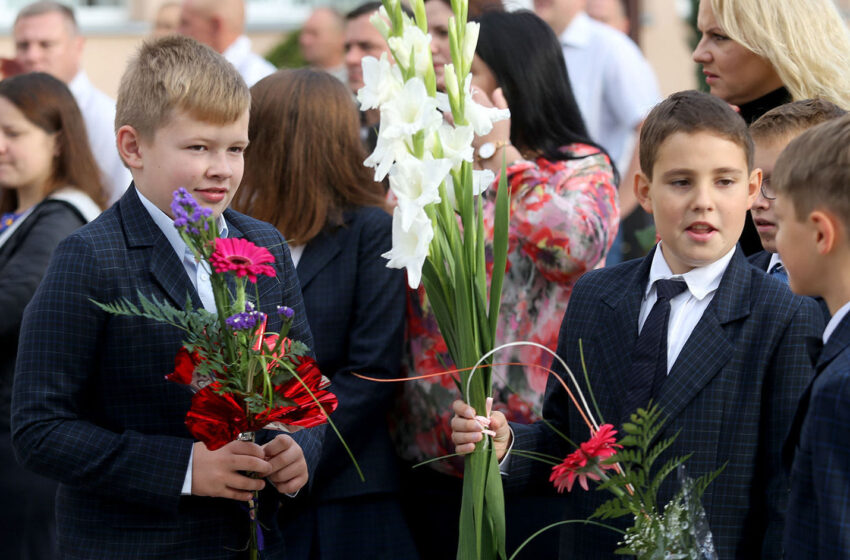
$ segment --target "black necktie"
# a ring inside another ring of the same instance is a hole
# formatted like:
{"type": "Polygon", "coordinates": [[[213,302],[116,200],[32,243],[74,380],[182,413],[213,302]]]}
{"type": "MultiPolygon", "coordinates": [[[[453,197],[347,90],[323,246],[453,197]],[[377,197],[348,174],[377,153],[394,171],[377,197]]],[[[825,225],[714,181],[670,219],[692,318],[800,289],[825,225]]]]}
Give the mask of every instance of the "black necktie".
{"type": "Polygon", "coordinates": [[[652,397],[656,397],[667,374],[667,337],[670,309],[670,300],[687,289],[687,284],[681,280],[659,280],[655,283],[657,299],[650,312],[637,339],[633,353],[631,377],[628,381],[627,401],[623,416],[623,422],[639,408],[645,408],[652,397]]]}

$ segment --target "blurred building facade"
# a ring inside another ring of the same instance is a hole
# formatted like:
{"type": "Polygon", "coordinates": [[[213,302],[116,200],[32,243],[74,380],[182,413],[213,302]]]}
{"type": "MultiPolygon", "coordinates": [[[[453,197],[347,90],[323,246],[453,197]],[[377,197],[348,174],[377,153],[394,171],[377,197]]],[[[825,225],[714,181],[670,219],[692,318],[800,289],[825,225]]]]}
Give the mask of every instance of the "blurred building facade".
{"type": "MultiPolygon", "coordinates": [[[[97,87],[114,96],[125,64],[139,44],[150,32],[152,19],[162,0],[73,0],[81,31],[87,38],[83,66],[97,87]]],[[[690,0],[629,0],[631,9],[638,12],[632,19],[640,24],[638,34],[640,45],[658,76],[662,95],[694,87],[696,71],[690,57],[691,31],[686,20],[692,5],[690,0]]],[[[252,40],[254,49],[261,54],[267,52],[289,32],[299,27],[315,6],[331,4],[343,12],[360,3],[356,0],[247,0],[247,33],[252,40]]],[[[10,35],[11,25],[18,10],[30,2],[27,0],[0,0],[0,56],[13,57],[14,47],[10,35]]],[[[850,22],[850,0],[836,0],[839,7],[850,22]]],[[[530,0],[510,0],[513,7],[530,7],[530,0]]]]}

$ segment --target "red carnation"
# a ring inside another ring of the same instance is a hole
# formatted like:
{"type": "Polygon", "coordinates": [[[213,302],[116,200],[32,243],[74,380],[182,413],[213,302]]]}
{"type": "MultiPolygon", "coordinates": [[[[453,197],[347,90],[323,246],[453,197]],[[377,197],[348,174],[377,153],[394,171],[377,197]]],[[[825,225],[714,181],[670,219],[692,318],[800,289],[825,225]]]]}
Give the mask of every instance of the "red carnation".
{"type": "Polygon", "coordinates": [[[197,352],[190,353],[185,347],[181,347],[178,351],[175,357],[175,368],[173,372],[165,376],[167,380],[184,385],[190,385],[193,380],[193,373],[200,360],[199,356],[197,352]]]}
{"type": "Polygon", "coordinates": [[[258,275],[276,276],[275,269],[268,264],[275,262],[273,256],[266,248],[258,246],[245,239],[235,238],[218,238],[215,242],[215,250],[208,260],[216,273],[234,272],[237,277],[248,277],[249,281],[256,283],[258,275]]]}

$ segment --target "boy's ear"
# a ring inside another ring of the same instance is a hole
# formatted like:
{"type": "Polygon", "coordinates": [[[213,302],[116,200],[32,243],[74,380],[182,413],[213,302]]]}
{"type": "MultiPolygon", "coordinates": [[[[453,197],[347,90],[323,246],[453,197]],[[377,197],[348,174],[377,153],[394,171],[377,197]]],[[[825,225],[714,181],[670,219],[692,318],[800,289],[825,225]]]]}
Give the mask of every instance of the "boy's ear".
{"type": "Polygon", "coordinates": [[[634,192],[637,200],[645,212],[652,215],[652,207],[650,193],[650,179],[642,172],[635,173],[634,182],[634,192]]]}
{"type": "Polygon", "coordinates": [[[815,239],[815,245],[819,254],[825,255],[833,251],[840,237],[847,237],[842,222],[831,212],[821,209],[816,209],[809,214],[808,221],[812,228],[815,239]]]}
{"type": "Polygon", "coordinates": [[[116,141],[119,154],[122,159],[129,168],[134,169],[141,169],[143,166],[143,157],[140,142],[140,136],[137,130],[133,127],[129,125],[123,125],[116,133],[116,141]]]}
{"type": "Polygon", "coordinates": [[[759,194],[763,177],[763,171],[759,168],[754,168],[749,176],[748,185],[748,200],[747,209],[750,210],[759,194]]]}

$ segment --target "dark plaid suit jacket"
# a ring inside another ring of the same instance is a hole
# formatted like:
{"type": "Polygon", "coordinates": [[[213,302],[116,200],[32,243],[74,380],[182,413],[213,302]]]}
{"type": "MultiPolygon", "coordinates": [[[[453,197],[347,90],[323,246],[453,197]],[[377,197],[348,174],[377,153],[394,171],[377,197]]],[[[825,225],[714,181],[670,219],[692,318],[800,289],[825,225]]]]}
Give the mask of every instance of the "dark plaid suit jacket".
{"type": "MultiPolygon", "coordinates": [[[[142,206],[135,189],[131,187],[121,200],[92,223],[74,233],[57,248],[47,272],[24,316],[12,404],[13,441],[23,465],[60,482],[56,506],[59,542],[64,557],[86,559],[162,559],[237,558],[247,542],[248,519],[240,504],[231,500],[180,496],[193,442],[183,422],[192,395],[183,387],[162,378],[173,369],[175,353],[182,343],[181,330],[145,318],[112,316],[96,308],[91,301],[112,302],[124,297],[137,302],[137,290],[183,307],[189,294],[197,307],[200,299],[173,248],[142,206]]],[[[224,212],[232,236],[241,236],[268,248],[275,257],[277,278],[260,277],[258,288],[260,308],[269,313],[271,331],[281,326],[274,306],[286,303],[297,312],[291,335],[312,346],[299,286],[286,244],[275,228],[229,210],[224,212]]],[[[315,432],[305,430],[297,434],[309,462],[315,460],[321,448],[315,432]]],[[[277,509],[278,495],[269,484],[259,503],[270,513],[277,509]]],[[[271,558],[282,555],[282,542],[274,529],[266,535],[271,558]]]]}
{"type": "MultiPolygon", "coordinates": [[[[750,266],[738,248],[724,274],[717,292],[682,350],[659,393],[658,402],[667,418],[662,438],[680,432],[675,443],[661,459],[693,453],[686,467],[694,478],[728,463],[724,472],[709,488],[702,499],[721,559],[779,558],[789,482],[781,466],[781,449],[798,400],[813,373],[806,349],[806,336],[816,336],[824,329],[821,315],[812,299],[794,296],[785,285],[750,266]]],[[[616,424],[623,414],[626,398],[623,380],[630,374],[631,356],[638,334],[638,316],[653,253],[646,258],[587,273],[575,286],[561,329],[558,351],[584,386],[578,345],[581,339],[591,384],[605,421],[616,424]]],[[[618,535],[605,529],[569,524],[562,533],[560,559],[612,558],[618,535]]],[[[589,432],[558,383],[550,380],[542,413],[575,442],[588,440],[589,432]]],[[[542,423],[529,426],[515,426],[515,448],[542,450],[561,457],[572,450],[542,423]]],[[[563,498],[569,519],[585,519],[609,496],[604,492],[574,490],[563,498]]],[[[509,485],[548,481],[548,466],[516,456],[510,461],[509,485]]],[[[676,490],[671,479],[661,490],[661,503],[666,503],[676,490]]]]}
{"type": "Polygon", "coordinates": [[[784,540],[785,556],[788,560],[803,559],[850,559],[850,438],[848,430],[850,423],[850,317],[845,316],[828,340],[817,362],[815,378],[801,401],[788,444],[797,448],[793,456],[792,482],[784,540]]]}
{"type": "Polygon", "coordinates": [[[398,502],[399,478],[397,459],[388,432],[386,415],[398,387],[396,383],[383,383],[358,379],[352,372],[379,378],[400,378],[404,339],[406,279],[402,270],[388,269],[382,255],[392,247],[392,217],[381,209],[364,207],[345,212],[343,227],[325,230],[307,244],[297,266],[308,319],[316,339],[315,351],[321,370],[332,379],[330,390],[338,396],[340,403],[332,418],[356,458],[365,478],[363,482],[334,432],[326,430],[321,460],[311,487],[311,495],[299,499],[300,510],[281,511],[291,559],[340,558],[415,559],[415,550],[398,502]],[[296,541],[289,535],[306,537],[296,541]],[[318,550],[308,550],[318,542],[318,550]]]}

